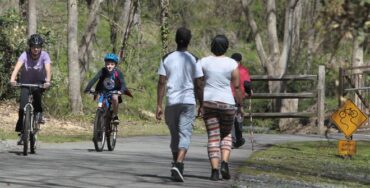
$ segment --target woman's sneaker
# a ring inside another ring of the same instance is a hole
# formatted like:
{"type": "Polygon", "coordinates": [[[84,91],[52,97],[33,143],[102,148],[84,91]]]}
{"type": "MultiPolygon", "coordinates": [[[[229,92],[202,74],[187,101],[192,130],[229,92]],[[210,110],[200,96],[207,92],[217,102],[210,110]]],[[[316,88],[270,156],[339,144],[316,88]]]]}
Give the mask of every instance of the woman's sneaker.
{"type": "Polygon", "coordinates": [[[217,181],[219,180],[219,169],[212,169],[210,180],[217,181]]]}
{"type": "Polygon", "coordinates": [[[224,161],[222,161],[221,164],[221,170],[222,178],[227,180],[230,179],[230,175],[229,170],[228,163],[224,161]]]}

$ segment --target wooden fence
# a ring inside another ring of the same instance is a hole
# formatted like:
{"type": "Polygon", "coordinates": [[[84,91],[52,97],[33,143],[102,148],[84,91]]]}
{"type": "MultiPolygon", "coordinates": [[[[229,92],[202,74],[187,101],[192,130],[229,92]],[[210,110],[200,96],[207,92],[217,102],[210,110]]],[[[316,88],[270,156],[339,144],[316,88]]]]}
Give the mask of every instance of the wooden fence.
{"type": "Polygon", "coordinates": [[[293,82],[295,83],[301,81],[312,81],[316,87],[312,89],[312,91],[303,92],[295,93],[260,93],[254,92],[252,97],[253,101],[255,99],[295,99],[312,98],[316,99],[317,105],[316,112],[284,112],[286,113],[278,112],[268,112],[258,113],[254,112],[245,115],[250,118],[250,114],[254,118],[302,118],[317,117],[318,132],[321,134],[324,134],[326,130],[324,126],[325,110],[324,102],[325,102],[325,66],[319,66],[318,75],[286,75],[281,78],[272,78],[268,76],[264,75],[252,75],[251,78],[254,86],[256,82],[268,82],[272,81],[293,82]]]}
{"type": "MultiPolygon", "coordinates": [[[[345,68],[339,68],[339,75],[338,98],[338,106],[342,105],[345,99],[351,99],[361,111],[362,111],[368,116],[370,116],[370,78],[369,80],[370,74],[370,65],[363,65],[365,66],[360,66],[345,68]]],[[[370,117],[367,122],[358,129],[360,131],[370,130],[370,117]]]]}

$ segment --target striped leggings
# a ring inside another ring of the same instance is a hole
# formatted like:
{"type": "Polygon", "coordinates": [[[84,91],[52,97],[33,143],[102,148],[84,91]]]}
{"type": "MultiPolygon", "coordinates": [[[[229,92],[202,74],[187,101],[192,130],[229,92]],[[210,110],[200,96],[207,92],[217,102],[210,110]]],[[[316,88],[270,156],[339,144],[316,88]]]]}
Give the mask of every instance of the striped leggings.
{"type": "Polygon", "coordinates": [[[225,103],[208,102],[204,102],[203,109],[203,118],[206,126],[208,137],[208,156],[211,160],[211,158],[221,158],[221,154],[222,150],[231,150],[232,146],[232,141],[231,132],[234,121],[235,113],[236,111],[234,105],[224,104],[225,103]]]}

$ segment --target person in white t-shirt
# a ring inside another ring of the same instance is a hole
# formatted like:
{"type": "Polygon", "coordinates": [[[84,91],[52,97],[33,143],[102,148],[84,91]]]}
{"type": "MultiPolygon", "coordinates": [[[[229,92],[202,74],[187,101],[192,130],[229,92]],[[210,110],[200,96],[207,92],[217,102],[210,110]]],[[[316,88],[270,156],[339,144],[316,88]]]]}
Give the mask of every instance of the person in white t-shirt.
{"type": "Polygon", "coordinates": [[[202,58],[199,62],[201,64],[204,75],[205,84],[204,88],[203,105],[200,111],[203,116],[208,135],[208,154],[212,169],[210,179],[215,181],[219,180],[219,163],[221,158],[221,174],[223,179],[230,179],[229,167],[228,166],[232,145],[232,141],[231,132],[233,125],[236,107],[243,113],[242,108],[242,94],[240,89],[240,85],[238,65],[236,61],[224,55],[229,47],[228,39],[223,35],[217,35],[213,40],[211,44],[211,51],[214,55],[202,58]],[[231,88],[231,83],[235,89],[235,100],[231,88]]]}
{"type": "Polygon", "coordinates": [[[196,98],[195,93],[197,93],[197,98],[202,105],[202,91],[199,85],[200,81],[199,80],[204,76],[196,57],[186,50],[191,40],[191,31],[183,27],[177,29],[176,36],[177,50],[167,54],[161,59],[160,66],[158,70],[159,78],[157,89],[157,100],[156,119],[161,121],[163,112],[162,109],[162,103],[166,89],[167,102],[165,110],[165,121],[170,131],[171,137],[170,147],[172,152],[173,160],[173,166],[171,169],[171,175],[174,180],[180,182],[184,182],[183,172],[184,166],[183,162],[191,141],[192,129],[196,114],[196,98]],[[199,84],[194,84],[195,82],[199,84]]]}

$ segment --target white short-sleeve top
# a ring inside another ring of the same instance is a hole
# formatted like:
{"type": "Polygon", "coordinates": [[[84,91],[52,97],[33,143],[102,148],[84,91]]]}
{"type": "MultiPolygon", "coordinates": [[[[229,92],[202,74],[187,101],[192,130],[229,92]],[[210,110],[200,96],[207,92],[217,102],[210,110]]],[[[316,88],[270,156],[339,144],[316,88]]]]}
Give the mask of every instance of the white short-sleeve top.
{"type": "Polygon", "coordinates": [[[194,79],[198,78],[203,76],[203,72],[199,63],[197,63],[197,58],[193,55],[187,51],[174,51],[164,56],[161,61],[160,66],[158,70],[158,74],[162,75],[167,77],[167,105],[182,104],[196,104],[195,98],[194,85],[194,79]]]}
{"type": "Polygon", "coordinates": [[[232,73],[238,66],[237,62],[231,58],[224,56],[209,56],[201,59],[199,63],[200,63],[203,71],[205,80],[204,95],[204,101],[222,102],[229,104],[235,104],[235,101],[232,92],[230,84],[231,84],[231,79],[232,73]]]}

